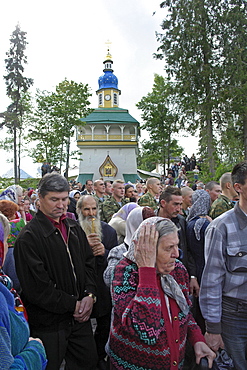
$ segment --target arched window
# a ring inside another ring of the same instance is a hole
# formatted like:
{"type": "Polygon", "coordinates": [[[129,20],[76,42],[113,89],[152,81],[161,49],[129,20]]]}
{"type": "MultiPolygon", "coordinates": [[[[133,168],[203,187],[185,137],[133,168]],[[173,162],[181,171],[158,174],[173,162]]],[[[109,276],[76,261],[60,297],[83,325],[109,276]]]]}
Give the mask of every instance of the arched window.
{"type": "Polygon", "coordinates": [[[99,94],[99,105],[102,105],[102,101],[103,103],[102,98],[102,94],[99,94]]]}

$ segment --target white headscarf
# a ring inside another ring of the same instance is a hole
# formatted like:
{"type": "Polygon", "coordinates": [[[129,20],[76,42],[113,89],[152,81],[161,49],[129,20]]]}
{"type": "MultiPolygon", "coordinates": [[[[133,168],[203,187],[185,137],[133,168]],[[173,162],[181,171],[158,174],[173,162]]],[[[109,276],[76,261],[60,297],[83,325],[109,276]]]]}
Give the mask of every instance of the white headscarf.
{"type": "Polygon", "coordinates": [[[134,208],[129,214],[126,220],[126,237],[125,235],[124,243],[128,245],[129,246],[131,242],[131,239],[134,233],[142,222],[143,220],[143,208],[145,207],[139,207],[141,206],[134,208]]]}
{"type": "Polygon", "coordinates": [[[79,190],[73,190],[69,192],[69,196],[70,198],[74,198],[74,195],[78,193],[81,194],[79,190]]]}

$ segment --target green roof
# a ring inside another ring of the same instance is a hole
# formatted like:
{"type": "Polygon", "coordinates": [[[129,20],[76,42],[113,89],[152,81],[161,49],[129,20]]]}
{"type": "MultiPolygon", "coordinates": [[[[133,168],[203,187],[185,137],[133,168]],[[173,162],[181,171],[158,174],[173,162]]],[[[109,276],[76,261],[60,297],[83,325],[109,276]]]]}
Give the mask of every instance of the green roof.
{"type": "Polygon", "coordinates": [[[142,178],[137,174],[123,174],[124,180],[126,183],[129,182],[133,183],[133,184],[137,181],[135,180],[139,180],[142,178]]]}
{"type": "Polygon", "coordinates": [[[91,173],[82,173],[84,174],[79,174],[76,181],[82,183],[80,184],[85,184],[86,182],[86,180],[91,180],[93,179],[93,175],[95,174],[91,173]]]}
{"type": "Polygon", "coordinates": [[[90,114],[84,118],[80,118],[82,122],[91,123],[98,123],[102,124],[113,123],[120,123],[139,124],[139,122],[129,114],[127,109],[115,108],[97,108],[90,114]]]}

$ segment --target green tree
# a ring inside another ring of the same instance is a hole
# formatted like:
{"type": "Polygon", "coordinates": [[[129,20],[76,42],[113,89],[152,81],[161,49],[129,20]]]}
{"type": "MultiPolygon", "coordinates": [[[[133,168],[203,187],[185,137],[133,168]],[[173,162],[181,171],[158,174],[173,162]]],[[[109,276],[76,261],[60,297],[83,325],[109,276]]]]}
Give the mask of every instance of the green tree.
{"type": "Polygon", "coordinates": [[[28,152],[35,162],[42,162],[47,161],[52,164],[61,166],[61,165],[65,160],[65,156],[63,150],[63,137],[61,130],[62,123],[60,118],[55,117],[53,113],[54,109],[54,100],[53,93],[37,90],[35,98],[35,107],[33,110],[32,114],[29,118],[29,124],[28,133],[25,138],[29,144],[35,143],[35,147],[29,146],[28,152]]]}
{"type": "MultiPolygon", "coordinates": [[[[225,132],[230,135],[225,137],[228,137],[231,145],[233,141],[232,138],[236,137],[235,144],[236,149],[240,149],[244,152],[244,157],[247,161],[247,46],[247,4],[246,0],[226,0],[223,4],[223,16],[224,24],[228,26],[223,28],[223,35],[222,39],[224,63],[224,71],[226,84],[223,93],[223,98],[226,102],[224,112],[228,119],[229,127],[225,127],[225,132]]],[[[236,157],[237,160],[242,158],[236,157]]]]}
{"type": "Polygon", "coordinates": [[[91,104],[88,99],[92,95],[89,88],[88,84],[77,83],[73,81],[69,81],[66,79],[56,87],[56,93],[53,94],[54,102],[54,109],[53,114],[55,118],[61,119],[62,124],[61,127],[61,132],[66,148],[66,160],[65,177],[68,178],[69,161],[71,153],[71,140],[74,136],[76,127],[81,126],[81,122],[80,118],[85,116],[89,114],[92,110],[87,107],[91,104]]]}
{"type": "Polygon", "coordinates": [[[35,148],[30,149],[30,154],[34,160],[41,162],[46,160],[54,165],[58,165],[60,169],[64,162],[66,166],[65,172],[65,176],[68,177],[69,161],[71,157],[77,153],[71,150],[71,142],[75,134],[76,127],[82,125],[80,118],[85,116],[91,111],[88,107],[90,103],[88,99],[91,95],[90,90],[87,84],[86,85],[65,79],[56,88],[56,92],[52,93],[44,91],[42,92],[38,91],[36,95],[36,106],[35,111],[32,117],[29,129],[29,133],[27,137],[29,142],[35,141],[37,144],[35,148]]]}
{"type": "MultiPolygon", "coordinates": [[[[141,144],[141,147],[140,152],[137,159],[138,168],[151,172],[152,171],[156,168],[156,163],[160,163],[158,159],[158,158],[162,158],[163,153],[161,147],[158,142],[152,141],[143,140],[141,144]]],[[[183,151],[183,148],[178,145],[177,140],[173,139],[171,139],[170,147],[170,151],[171,157],[172,158],[180,157],[183,151]]]]}
{"type": "Polygon", "coordinates": [[[200,142],[202,149],[206,151],[210,172],[214,174],[217,160],[216,139],[214,133],[214,125],[217,125],[219,114],[219,90],[224,86],[222,58],[223,47],[221,43],[222,32],[222,11],[221,0],[166,0],[161,3],[161,7],[166,9],[167,15],[162,24],[163,33],[157,33],[157,38],[161,45],[158,49],[157,58],[164,58],[166,63],[166,71],[170,77],[174,79],[176,88],[179,98],[181,113],[189,131],[194,133],[196,128],[199,127],[200,133],[200,142]]]}
{"type": "Polygon", "coordinates": [[[161,163],[164,167],[164,173],[166,165],[170,166],[171,155],[176,156],[182,152],[182,148],[179,148],[177,144],[177,140],[172,139],[172,135],[178,132],[179,126],[179,117],[174,102],[175,96],[172,84],[162,76],[155,74],[152,92],[147,94],[147,96],[142,98],[140,102],[135,105],[142,111],[141,117],[144,122],[141,126],[141,129],[146,129],[150,136],[150,141],[144,143],[142,156],[143,154],[145,158],[149,157],[153,161],[156,156],[156,163],[161,163]],[[155,153],[153,150],[155,147],[155,153]]]}
{"type": "Polygon", "coordinates": [[[20,172],[20,155],[22,131],[23,117],[26,105],[25,94],[29,88],[33,83],[32,79],[23,76],[24,66],[27,62],[27,59],[24,53],[27,45],[26,36],[26,32],[22,32],[18,24],[12,34],[10,40],[11,45],[9,51],[6,53],[7,57],[5,60],[7,74],[4,77],[6,85],[7,95],[11,100],[11,104],[9,105],[5,114],[5,121],[4,123],[7,127],[12,138],[13,144],[14,173],[15,183],[19,182],[20,172]]]}

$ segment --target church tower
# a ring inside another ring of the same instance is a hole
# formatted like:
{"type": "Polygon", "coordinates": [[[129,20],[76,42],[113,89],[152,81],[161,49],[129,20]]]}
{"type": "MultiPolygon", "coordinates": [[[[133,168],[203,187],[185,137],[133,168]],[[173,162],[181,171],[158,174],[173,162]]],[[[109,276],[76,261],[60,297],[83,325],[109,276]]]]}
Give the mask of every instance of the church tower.
{"type": "Polygon", "coordinates": [[[118,88],[118,79],[113,73],[112,65],[113,63],[111,55],[108,48],[108,50],[106,58],[107,59],[103,62],[105,67],[103,71],[104,73],[103,75],[99,77],[98,82],[99,88],[96,92],[96,93],[98,97],[98,107],[101,108],[111,108],[115,107],[115,108],[119,106],[119,95],[121,95],[121,91],[118,88]]]}
{"type": "Polygon", "coordinates": [[[89,115],[81,120],[84,125],[78,128],[77,137],[77,146],[82,153],[79,168],[79,172],[78,181],[85,185],[87,179],[95,180],[101,177],[105,180],[111,180],[122,179],[126,182],[130,181],[134,182],[138,179],[136,158],[138,153],[139,122],[130,115],[127,109],[119,108],[119,97],[121,92],[118,88],[118,78],[113,74],[112,63],[113,65],[112,57],[108,49],[106,58],[104,62],[103,74],[98,78],[98,89],[96,92],[98,99],[98,107],[89,115]]]}

